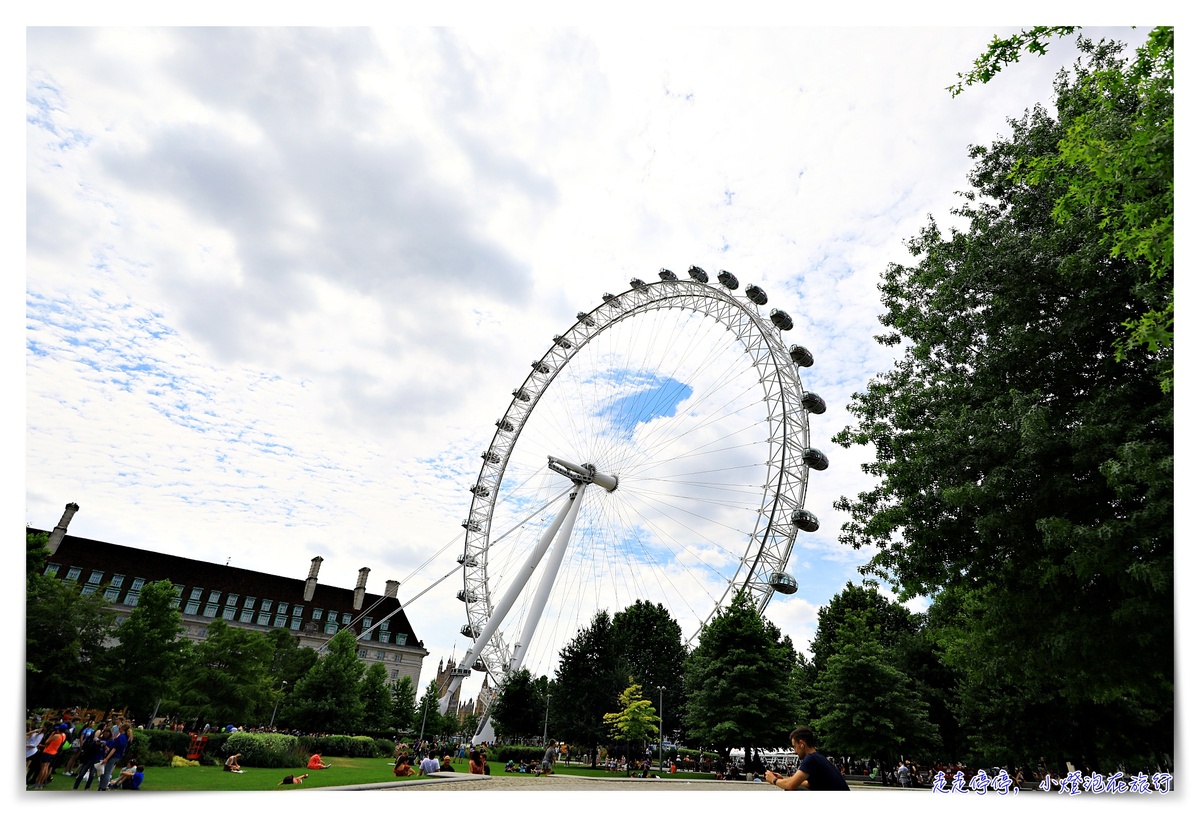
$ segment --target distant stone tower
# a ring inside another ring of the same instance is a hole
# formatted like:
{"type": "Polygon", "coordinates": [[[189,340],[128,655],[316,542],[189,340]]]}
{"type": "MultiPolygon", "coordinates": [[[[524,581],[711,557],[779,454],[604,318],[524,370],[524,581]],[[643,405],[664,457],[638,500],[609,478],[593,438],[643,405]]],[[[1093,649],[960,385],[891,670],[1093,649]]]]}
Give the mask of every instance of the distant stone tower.
{"type": "MultiPolygon", "coordinates": [[[[439,697],[444,696],[449,688],[451,680],[451,670],[458,665],[453,655],[448,662],[444,659],[439,661],[436,679],[439,697]]],[[[456,689],[448,702],[445,712],[458,712],[460,690],[456,689]]],[[[422,694],[418,689],[418,698],[422,694]]]]}
{"type": "Polygon", "coordinates": [[[71,502],[66,505],[64,512],[58,524],[53,530],[50,535],[46,546],[52,556],[55,553],[65,537],[68,527],[74,515],[79,509],[78,504],[71,502]]]}

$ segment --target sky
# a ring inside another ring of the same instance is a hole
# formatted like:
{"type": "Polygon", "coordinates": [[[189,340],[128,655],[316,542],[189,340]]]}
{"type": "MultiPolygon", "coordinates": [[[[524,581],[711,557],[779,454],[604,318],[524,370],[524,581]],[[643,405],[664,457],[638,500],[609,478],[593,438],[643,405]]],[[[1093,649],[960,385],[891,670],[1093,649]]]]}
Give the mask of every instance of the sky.
{"type": "MultiPolygon", "coordinates": [[[[799,537],[788,564],[800,590],[773,599],[764,615],[806,650],[818,613],[871,556],[839,543],[838,498],[870,489],[866,449],[841,449],[830,438],[851,422],[846,403],[892,363],[893,351],[877,345],[880,275],[930,217],[948,227],[971,165],[967,147],[1004,137],[1007,119],[1050,99],[1052,77],[1075,53],[1069,38],[953,99],[946,89],[996,35],[1018,30],[994,26],[742,26],[482,24],[444,27],[143,27],[134,19],[128,27],[30,27],[25,36],[24,511],[27,525],[51,530],[69,501],[80,504],[70,534],[303,579],[314,556],[322,556],[321,582],[353,588],[360,567],[370,567],[369,592],[393,578],[428,653],[422,686],[439,663],[468,649],[458,567],[473,485],[501,414],[551,340],[635,277],[656,281],[659,268],[725,270],[759,286],[797,323],[784,339],[810,348],[817,362],[800,377],[829,407],[810,421],[811,444],[829,455],[830,469],[811,475],[805,505],[821,519],[820,531],[799,537]]],[[[1121,26],[1086,31],[1137,43],[1148,29],[1121,26]]]]}

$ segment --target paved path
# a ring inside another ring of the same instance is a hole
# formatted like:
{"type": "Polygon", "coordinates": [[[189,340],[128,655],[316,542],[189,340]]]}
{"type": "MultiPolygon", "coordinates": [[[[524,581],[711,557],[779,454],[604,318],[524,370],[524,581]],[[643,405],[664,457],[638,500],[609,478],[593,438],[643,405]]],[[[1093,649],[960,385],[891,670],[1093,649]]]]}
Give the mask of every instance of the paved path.
{"type": "MultiPolygon", "coordinates": [[[[459,773],[439,773],[430,777],[335,788],[338,790],[390,790],[394,791],[417,790],[424,792],[447,791],[591,791],[604,792],[627,791],[661,791],[705,793],[711,792],[746,793],[779,791],[769,784],[740,781],[692,780],[682,779],[594,778],[563,774],[556,774],[546,777],[502,776],[484,776],[459,773]]],[[[883,786],[858,786],[851,784],[851,790],[866,790],[887,791],[883,786]]],[[[320,790],[331,790],[325,786],[320,790]]]]}

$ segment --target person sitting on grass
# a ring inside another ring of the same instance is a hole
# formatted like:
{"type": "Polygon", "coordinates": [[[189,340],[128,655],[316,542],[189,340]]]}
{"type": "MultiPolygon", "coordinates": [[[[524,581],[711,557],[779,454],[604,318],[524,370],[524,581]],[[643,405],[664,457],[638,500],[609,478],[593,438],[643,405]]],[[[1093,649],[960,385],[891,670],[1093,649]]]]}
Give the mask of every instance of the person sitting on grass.
{"type": "Polygon", "coordinates": [[[307,773],[297,775],[285,775],[284,777],[278,785],[297,785],[302,784],[304,780],[308,777],[307,773]]]}
{"type": "Polygon", "coordinates": [[[441,761],[439,771],[444,772],[454,772],[450,755],[445,755],[441,761]]]}
{"type": "Polygon", "coordinates": [[[138,765],[136,760],[132,760],[120,771],[119,775],[110,782],[109,789],[139,790],[144,777],[144,766],[138,765]]]}
{"type": "Polygon", "coordinates": [[[397,760],[394,766],[393,772],[395,777],[402,777],[415,776],[418,772],[412,768],[410,758],[406,755],[401,755],[397,760]]]}
{"type": "Polygon", "coordinates": [[[504,771],[507,773],[514,773],[516,769],[515,761],[509,759],[506,763],[504,771]]]}
{"type": "Polygon", "coordinates": [[[317,770],[330,768],[331,764],[324,763],[319,753],[312,755],[308,761],[307,768],[311,770],[317,770]]]}
{"type": "Polygon", "coordinates": [[[119,779],[117,788],[127,790],[139,790],[144,780],[144,765],[137,765],[134,769],[133,773],[126,778],[119,779]]]}
{"type": "Polygon", "coordinates": [[[224,768],[226,772],[242,773],[239,761],[242,754],[238,753],[231,756],[225,761],[224,768]]]}

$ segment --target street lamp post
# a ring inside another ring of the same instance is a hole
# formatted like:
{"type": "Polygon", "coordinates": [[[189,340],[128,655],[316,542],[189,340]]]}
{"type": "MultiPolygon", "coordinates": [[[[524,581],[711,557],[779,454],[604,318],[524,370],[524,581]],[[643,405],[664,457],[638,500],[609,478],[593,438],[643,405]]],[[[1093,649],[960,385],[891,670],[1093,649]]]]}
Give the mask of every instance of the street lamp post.
{"type": "Polygon", "coordinates": [[[423,741],[423,737],[426,721],[428,710],[428,695],[423,708],[423,713],[422,724],[420,733],[418,741],[419,746],[423,741]]]}
{"type": "Polygon", "coordinates": [[[282,681],[281,684],[280,697],[276,701],[272,714],[269,726],[269,728],[273,728],[273,725],[279,704],[288,683],[287,681],[282,681]]]}
{"type": "Polygon", "coordinates": [[[660,693],[659,722],[659,737],[658,741],[659,757],[659,768],[661,772],[663,767],[662,750],[663,720],[663,694],[664,686],[658,684],[657,688],[660,693]]]}

